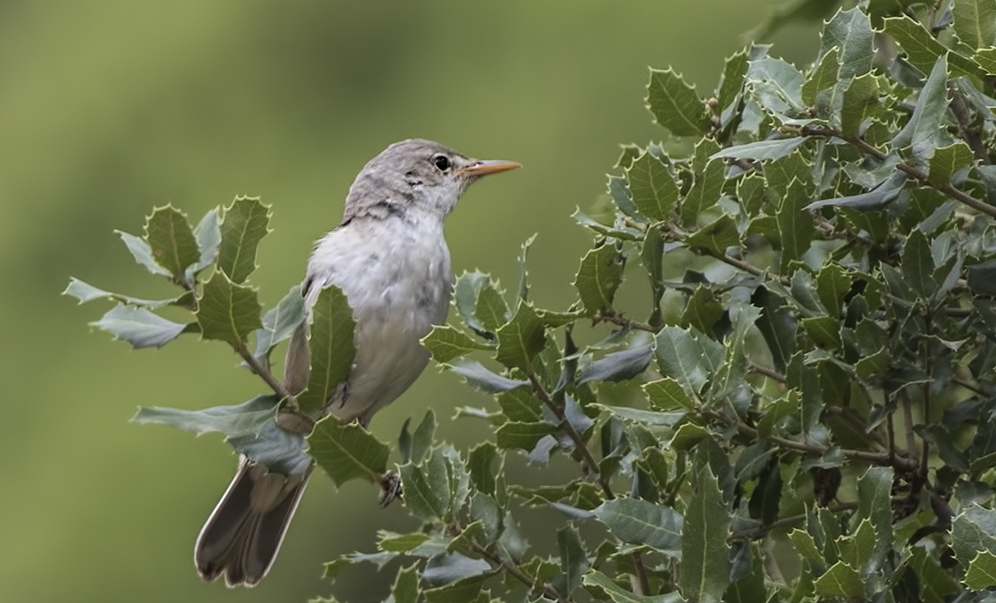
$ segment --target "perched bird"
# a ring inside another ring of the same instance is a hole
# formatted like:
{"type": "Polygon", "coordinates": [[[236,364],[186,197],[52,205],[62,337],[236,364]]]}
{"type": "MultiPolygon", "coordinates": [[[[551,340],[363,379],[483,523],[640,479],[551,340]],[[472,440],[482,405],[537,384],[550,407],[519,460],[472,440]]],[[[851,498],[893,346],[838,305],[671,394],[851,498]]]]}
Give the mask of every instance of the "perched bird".
{"type": "MultiPolygon", "coordinates": [[[[324,409],[344,423],[357,420],[366,427],[375,412],[397,399],[417,378],[428,363],[429,355],[419,342],[437,324],[445,323],[451,297],[452,279],[450,256],[444,237],[443,222],[467,187],[483,176],[521,167],[515,162],[474,160],[436,142],[413,138],[389,146],[362,168],[349,190],[341,223],[318,242],[310,257],[302,289],[307,308],[313,306],[321,290],[332,283],[342,289],[353,311],[355,360],[345,384],[328,400],[324,409]]],[[[243,456],[236,476],[202,529],[195,545],[195,564],[202,578],[210,582],[224,574],[228,586],[253,586],[264,577],[272,565],[311,473],[311,468],[299,475],[283,475],[243,456]]],[[[310,363],[306,321],[292,336],[285,362],[284,387],[292,393],[299,393],[307,385],[310,363]]]]}

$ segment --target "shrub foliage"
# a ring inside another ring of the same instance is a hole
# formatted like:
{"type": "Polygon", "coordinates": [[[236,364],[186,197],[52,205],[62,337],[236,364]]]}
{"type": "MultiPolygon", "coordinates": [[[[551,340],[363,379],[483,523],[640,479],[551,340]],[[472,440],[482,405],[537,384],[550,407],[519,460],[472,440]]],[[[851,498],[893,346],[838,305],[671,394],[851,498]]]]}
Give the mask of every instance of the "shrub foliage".
{"type": "MultiPolygon", "coordinates": [[[[925,2],[871,0],[833,14],[824,25],[818,56],[804,71],[772,55],[769,46],[751,46],[727,59],[718,88],[706,99],[671,69],[650,71],[648,108],[666,132],[664,143],[625,147],[608,185],[609,205],[574,217],[595,239],[576,271],[577,302],[567,308],[543,309],[530,302],[523,245],[519,283],[508,293],[485,272],[464,273],[455,284],[456,323],[436,328],[423,342],[438,363],[495,399],[488,409],[459,409],[457,421],[488,420],[495,437],[464,452],[435,439],[436,416],[431,412],[398,440],[404,506],[423,526],[413,533],[380,533],[377,552],[348,554],[326,565],[330,579],[354,563],[401,560],[390,595],[396,603],[518,600],[646,602],[781,601],[982,601],[996,584],[996,511],[992,509],[996,458],[996,228],[996,113],[996,1],[925,2]],[[572,479],[547,471],[550,483],[537,487],[511,482],[503,464],[510,453],[540,465],[559,454],[577,463],[572,479]],[[533,507],[553,509],[562,522],[525,537],[519,519],[533,507]],[[648,280],[643,306],[624,307],[615,300],[623,281],[648,280]]],[[[274,391],[237,406],[194,411],[143,409],[136,419],[223,433],[238,451],[293,471],[313,456],[338,484],[357,477],[376,481],[388,468],[390,448],[357,426],[321,421],[307,439],[280,428],[278,410],[298,401],[305,410],[328,393],[311,389],[294,402],[269,372],[269,353],[304,317],[297,289],[261,318],[256,293],[247,283],[270,212],[255,199],[237,199],[227,210],[209,212],[195,229],[173,207],[155,210],[142,237],[120,234],[138,263],[182,288],[173,300],[142,300],[103,291],[74,279],[67,292],[83,301],[107,297],[118,304],[94,324],[137,347],[160,346],[186,332],[229,343],[274,391]],[[190,322],[173,322],[156,314],[167,305],[190,310],[190,322]]],[[[319,300],[312,332],[340,342],[316,361],[314,385],[342,378],[352,359],[350,312],[340,291],[329,289],[319,300]]],[[[811,3],[800,2],[775,20],[801,15],[811,3]]]]}

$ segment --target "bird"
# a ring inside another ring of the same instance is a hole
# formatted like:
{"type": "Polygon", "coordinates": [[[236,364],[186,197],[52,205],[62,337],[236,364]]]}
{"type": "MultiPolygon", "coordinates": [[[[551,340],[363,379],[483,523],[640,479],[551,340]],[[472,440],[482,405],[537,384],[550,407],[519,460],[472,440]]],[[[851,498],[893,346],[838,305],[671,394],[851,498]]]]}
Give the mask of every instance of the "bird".
{"type": "MultiPolygon", "coordinates": [[[[333,284],[342,290],[353,313],[355,357],[348,376],[327,401],[322,414],[331,414],[343,424],[355,421],[367,427],[374,414],[401,396],[416,380],[428,363],[429,353],[419,342],[435,326],[446,322],[453,286],[450,254],[444,236],[444,221],[468,187],[484,176],[519,168],[519,162],[473,159],[439,143],[423,139],[409,139],[391,144],[363,167],[348,190],[342,221],[317,242],[310,256],[302,288],[306,308],[312,308],[322,289],[333,284]]],[[[227,586],[255,586],[270,570],[315,464],[299,475],[284,475],[242,455],[235,477],[204,525],[195,544],[195,567],[204,581],[213,581],[224,574],[227,586]]],[[[285,356],[283,386],[294,395],[306,387],[310,366],[307,320],[293,333],[285,356]]]]}

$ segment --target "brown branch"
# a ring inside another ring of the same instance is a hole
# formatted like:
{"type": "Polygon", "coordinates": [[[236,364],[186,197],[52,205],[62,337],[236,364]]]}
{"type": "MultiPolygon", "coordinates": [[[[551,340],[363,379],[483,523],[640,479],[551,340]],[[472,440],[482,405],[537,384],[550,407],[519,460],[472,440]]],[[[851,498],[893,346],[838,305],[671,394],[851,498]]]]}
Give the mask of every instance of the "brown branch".
{"type": "Polygon", "coordinates": [[[637,321],[631,319],[625,318],[623,314],[612,308],[606,308],[596,313],[593,318],[597,322],[607,322],[632,329],[645,331],[656,334],[658,330],[648,323],[637,321]]]}
{"type": "Polygon", "coordinates": [[[787,380],[786,376],[774,370],[752,363],[748,363],[748,371],[751,372],[762,375],[784,384],[787,380]]]}
{"type": "Polygon", "coordinates": [[[239,344],[233,346],[235,350],[243,359],[249,367],[251,371],[261,377],[274,392],[283,399],[287,400],[288,407],[293,410],[297,410],[297,402],[295,397],[276,379],[268,368],[258,361],[258,359],[249,351],[244,342],[239,342],[239,344]]]}

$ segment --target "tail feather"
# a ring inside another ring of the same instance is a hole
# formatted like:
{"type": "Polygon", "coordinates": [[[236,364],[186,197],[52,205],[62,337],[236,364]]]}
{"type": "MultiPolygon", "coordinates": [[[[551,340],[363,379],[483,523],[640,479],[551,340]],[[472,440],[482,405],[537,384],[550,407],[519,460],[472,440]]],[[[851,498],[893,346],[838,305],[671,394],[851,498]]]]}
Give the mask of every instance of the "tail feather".
{"type": "Polygon", "coordinates": [[[195,564],[202,578],[210,582],[224,574],[228,586],[254,586],[266,575],[273,563],[310,476],[311,468],[304,474],[288,476],[270,472],[264,465],[253,463],[243,456],[238,471],[231,484],[200,532],[195,547],[195,564]]]}

